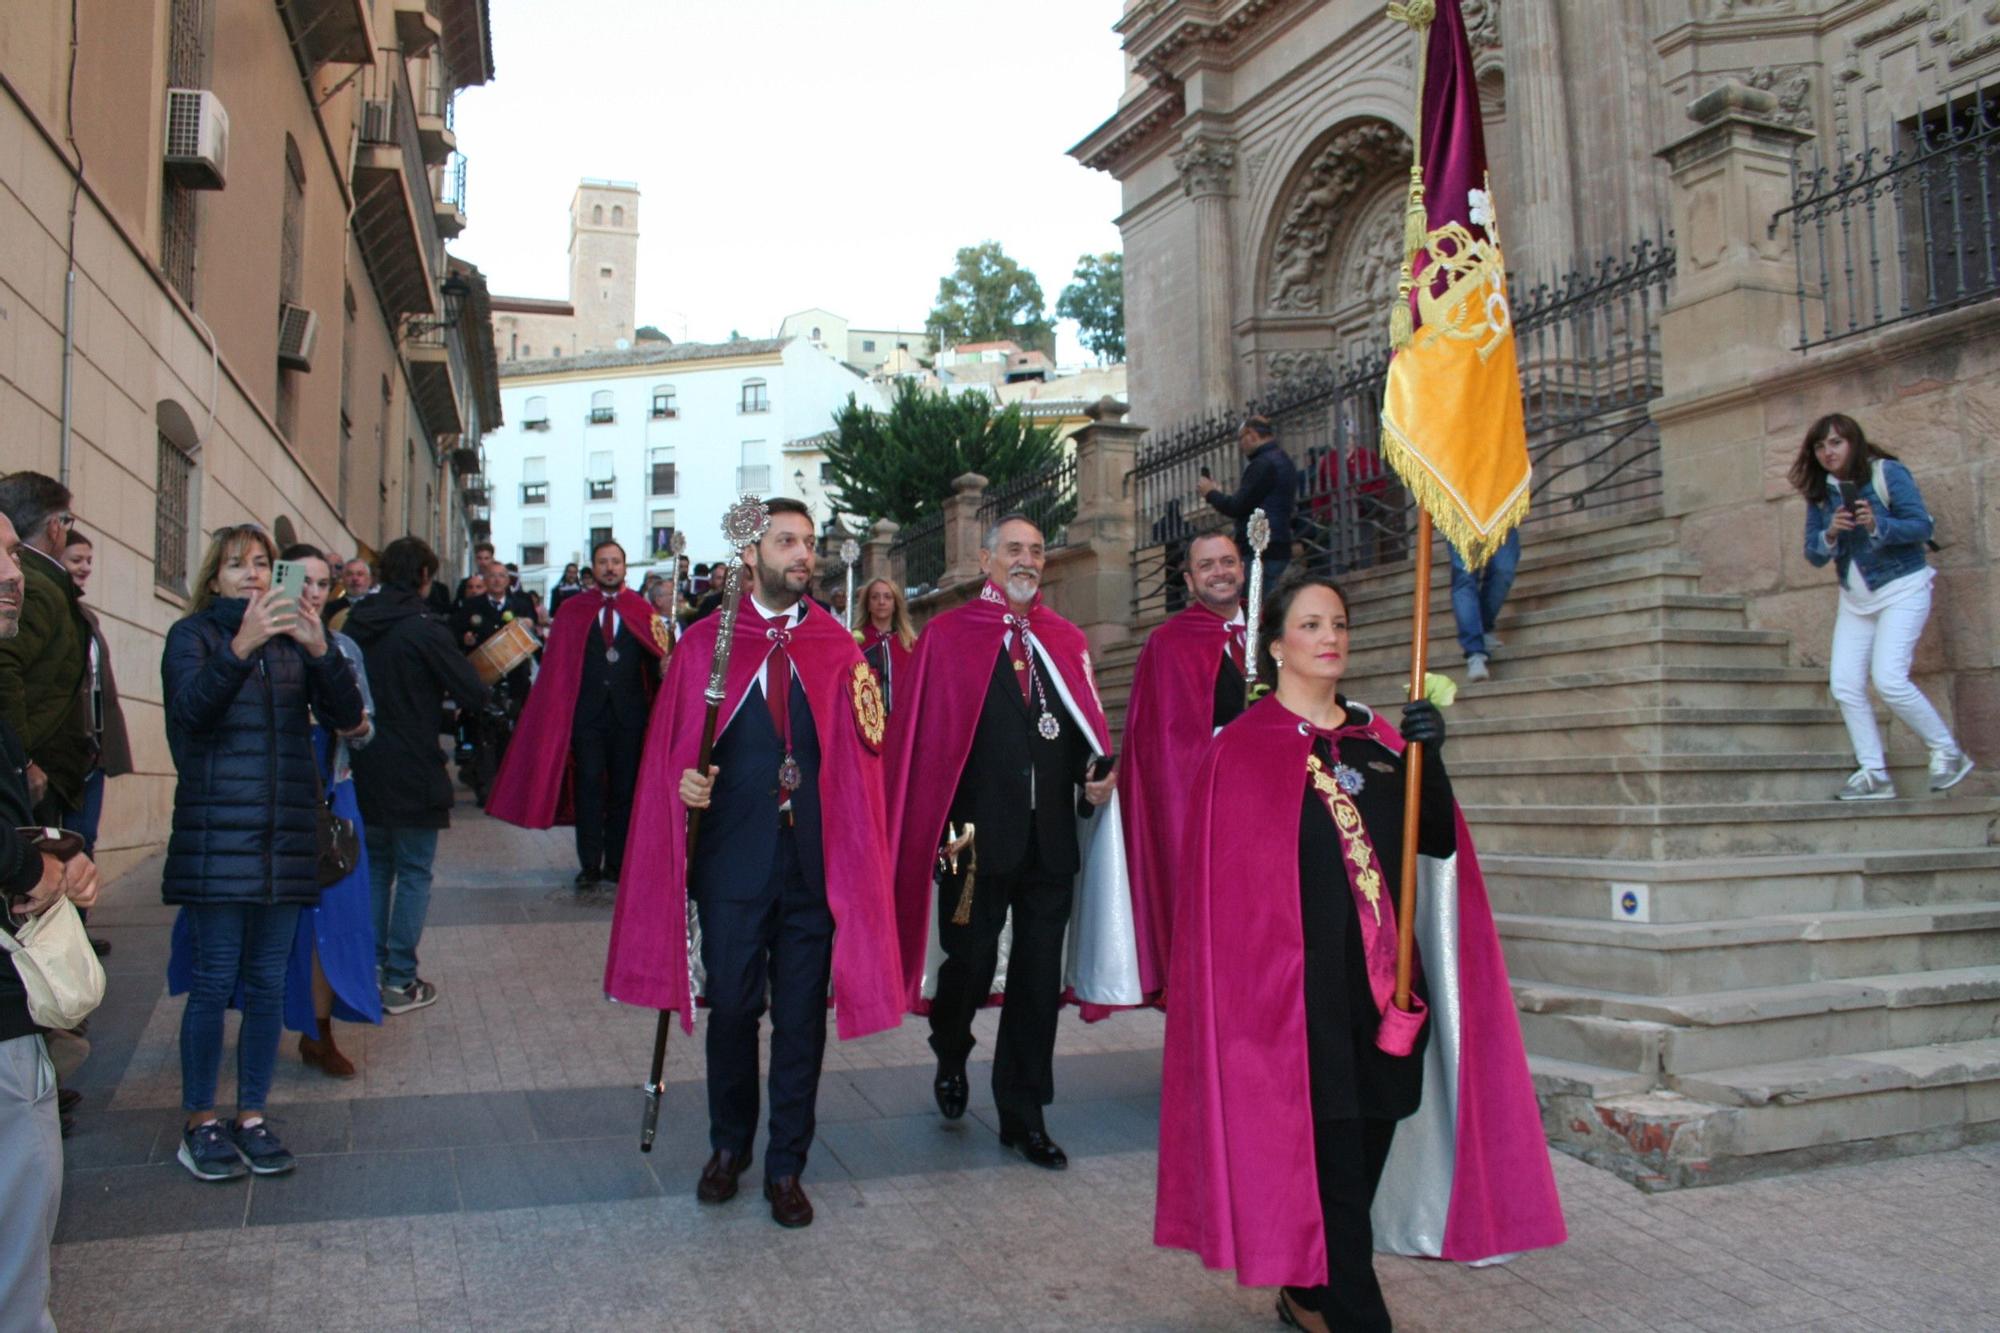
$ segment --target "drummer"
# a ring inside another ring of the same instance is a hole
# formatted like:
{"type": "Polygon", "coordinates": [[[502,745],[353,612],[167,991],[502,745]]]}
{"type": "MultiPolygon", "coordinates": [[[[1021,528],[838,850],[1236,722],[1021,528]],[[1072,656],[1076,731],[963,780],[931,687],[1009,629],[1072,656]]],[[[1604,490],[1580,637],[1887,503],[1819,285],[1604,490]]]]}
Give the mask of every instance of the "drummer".
{"type": "Polygon", "coordinates": [[[376,739],[353,756],[357,794],[367,838],[375,921],[387,923],[376,942],[384,1011],[394,1016],[436,1002],[436,987],[417,976],[417,947],[425,921],[438,831],[448,825],[454,796],[435,733],[446,692],[457,700],[463,712],[478,713],[487,701],[489,691],[425,603],[438,568],[437,557],[421,539],[406,536],[389,544],[380,558],[381,589],[354,607],[344,629],[361,649],[376,705],[376,739]]]}

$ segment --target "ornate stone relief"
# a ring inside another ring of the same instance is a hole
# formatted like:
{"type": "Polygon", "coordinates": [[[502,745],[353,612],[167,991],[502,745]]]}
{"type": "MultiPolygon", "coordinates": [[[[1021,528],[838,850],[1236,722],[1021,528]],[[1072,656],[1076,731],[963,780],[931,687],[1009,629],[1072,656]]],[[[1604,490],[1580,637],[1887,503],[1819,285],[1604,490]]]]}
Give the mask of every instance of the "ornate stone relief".
{"type": "Polygon", "coordinates": [[[1272,154],[1273,149],[1267,146],[1248,155],[1245,162],[1246,183],[1254,188],[1272,154]]]}
{"type": "Polygon", "coordinates": [[[1482,54],[1501,51],[1502,37],[1500,26],[1500,14],[1501,0],[1462,0],[1461,10],[1476,63],[1482,54]]]}
{"type": "Polygon", "coordinates": [[[1396,127],[1380,121],[1365,121],[1343,130],[1321,148],[1295,182],[1279,213],[1281,220],[1269,260],[1266,305],[1276,312],[1313,312],[1321,309],[1326,285],[1324,270],[1346,208],[1366,187],[1380,182],[1389,172],[1406,173],[1412,147],[1406,134],[1396,127]]]}
{"type": "Polygon", "coordinates": [[[1268,383],[1274,387],[1291,379],[1325,373],[1329,365],[1329,353],[1321,351],[1287,350],[1271,353],[1266,361],[1268,383]]]}
{"type": "Polygon", "coordinates": [[[1189,197],[1229,193],[1236,156],[1233,142],[1215,135],[1200,134],[1187,140],[1172,156],[1172,161],[1181,178],[1184,189],[1189,197]]]}
{"type": "Polygon", "coordinates": [[[1809,66],[1762,66],[1748,75],[1746,81],[1751,87],[1772,93],[1778,99],[1778,109],[1771,118],[1796,128],[1810,130],[1815,124],[1812,99],[1812,79],[1809,66]]]}

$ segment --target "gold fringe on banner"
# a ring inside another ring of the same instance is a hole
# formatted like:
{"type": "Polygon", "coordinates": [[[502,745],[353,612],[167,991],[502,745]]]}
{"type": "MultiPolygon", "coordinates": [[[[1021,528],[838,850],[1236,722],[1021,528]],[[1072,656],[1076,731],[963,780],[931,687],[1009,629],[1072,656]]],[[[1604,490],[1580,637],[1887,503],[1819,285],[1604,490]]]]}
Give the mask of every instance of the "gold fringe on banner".
{"type": "Polygon", "coordinates": [[[1526,519],[1531,501],[1530,486],[1525,481],[1489,530],[1482,532],[1475,527],[1452,492],[1442,485],[1417,451],[1385,418],[1381,438],[1383,457],[1431,519],[1434,529],[1455,547],[1469,571],[1481,570],[1506,540],[1509,533],[1526,519]]]}

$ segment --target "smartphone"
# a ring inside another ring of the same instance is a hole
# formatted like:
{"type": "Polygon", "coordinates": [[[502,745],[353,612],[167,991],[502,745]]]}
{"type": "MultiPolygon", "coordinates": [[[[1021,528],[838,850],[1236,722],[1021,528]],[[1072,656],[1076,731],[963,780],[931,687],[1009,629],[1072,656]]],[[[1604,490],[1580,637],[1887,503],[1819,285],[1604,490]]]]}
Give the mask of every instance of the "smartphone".
{"type": "MultiPolygon", "coordinates": [[[[1112,770],[1115,764],[1115,756],[1107,754],[1095,758],[1087,770],[1087,781],[1094,782],[1103,780],[1112,770]]],[[[1096,809],[1083,792],[1078,791],[1076,811],[1079,818],[1086,819],[1093,817],[1096,809]]]]}
{"type": "Polygon", "coordinates": [[[1203,465],[1199,470],[1199,478],[1206,479],[1212,480],[1212,474],[1209,466],[1203,465]]]}
{"type": "Polygon", "coordinates": [[[1854,484],[1842,479],[1829,477],[1827,483],[1828,493],[1833,502],[1852,514],[1856,512],[1858,493],[1854,484]]]}
{"type": "Polygon", "coordinates": [[[270,596],[284,599],[296,605],[301,596],[307,571],[305,562],[280,560],[273,566],[270,596]]]}

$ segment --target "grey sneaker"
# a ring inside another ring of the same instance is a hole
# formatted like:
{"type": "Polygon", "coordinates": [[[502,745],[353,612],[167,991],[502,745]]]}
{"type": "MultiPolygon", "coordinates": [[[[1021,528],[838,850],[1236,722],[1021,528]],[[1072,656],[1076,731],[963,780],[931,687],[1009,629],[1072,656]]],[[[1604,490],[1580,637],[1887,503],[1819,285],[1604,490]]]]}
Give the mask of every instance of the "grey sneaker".
{"type": "Polygon", "coordinates": [[[417,977],[407,986],[399,987],[383,985],[380,991],[384,1012],[390,1015],[400,1015],[435,1003],[439,997],[435,986],[417,977]]]}
{"type": "Polygon", "coordinates": [[[228,1134],[218,1121],[210,1121],[196,1128],[185,1128],[177,1155],[179,1162],[198,1179],[206,1181],[219,1181],[237,1178],[247,1174],[245,1162],[237,1151],[228,1134]]]}
{"type": "Polygon", "coordinates": [[[1490,653],[1504,647],[1504,643],[1500,635],[1491,630],[1486,630],[1483,636],[1484,644],[1490,653]]]}
{"type": "Polygon", "coordinates": [[[229,1134],[236,1150],[250,1170],[260,1176],[277,1175],[289,1172],[297,1165],[293,1154],[283,1146],[264,1120],[260,1120],[247,1127],[235,1124],[230,1125],[229,1134]]]}
{"type": "Polygon", "coordinates": [[[1876,774],[1864,769],[1857,769],[1835,795],[1835,799],[1849,801],[1895,799],[1896,793],[1893,783],[1886,773],[1876,774]]]}
{"type": "Polygon", "coordinates": [[[1469,654],[1465,660],[1465,674],[1467,682],[1482,682],[1489,679],[1488,656],[1483,653],[1469,654]]]}
{"type": "Polygon", "coordinates": [[[1967,776],[1975,766],[1973,760],[1963,750],[1950,749],[1933,752],[1929,764],[1929,789],[1934,792],[1945,791],[1955,786],[1967,776]]]}

